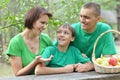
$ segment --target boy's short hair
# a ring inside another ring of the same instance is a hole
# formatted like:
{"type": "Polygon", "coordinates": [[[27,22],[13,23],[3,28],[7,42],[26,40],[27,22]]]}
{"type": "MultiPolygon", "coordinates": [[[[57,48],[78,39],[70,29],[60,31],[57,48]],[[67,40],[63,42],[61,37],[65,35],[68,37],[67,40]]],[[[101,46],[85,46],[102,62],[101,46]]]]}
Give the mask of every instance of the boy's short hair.
{"type": "Polygon", "coordinates": [[[59,29],[61,27],[67,28],[71,31],[72,35],[72,37],[75,37],[75,31],[74,30],[69,23],[66,23],[64,24],[60,26],[59,25],[59,29]]]}

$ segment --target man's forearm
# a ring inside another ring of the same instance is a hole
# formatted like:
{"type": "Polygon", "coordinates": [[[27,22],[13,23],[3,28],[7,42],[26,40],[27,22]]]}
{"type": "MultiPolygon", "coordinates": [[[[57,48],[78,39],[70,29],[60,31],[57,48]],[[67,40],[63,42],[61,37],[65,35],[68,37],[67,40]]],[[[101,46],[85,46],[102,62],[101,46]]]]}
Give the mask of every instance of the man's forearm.
{"type": "Polygon", "coordinates": [[[92,62],[89,62],[85,64],[88,66],[88,71],[93,70],[94,70],[94,64],[92,62]]]}

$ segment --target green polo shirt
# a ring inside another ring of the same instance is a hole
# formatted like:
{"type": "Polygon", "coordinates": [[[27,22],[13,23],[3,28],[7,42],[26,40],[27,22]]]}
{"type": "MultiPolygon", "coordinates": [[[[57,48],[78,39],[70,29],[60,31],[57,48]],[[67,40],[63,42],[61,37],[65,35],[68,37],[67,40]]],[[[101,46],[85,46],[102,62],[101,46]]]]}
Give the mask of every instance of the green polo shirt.
{"type": "Polygon", "coordinates": [[[58,49],[57,46],[49,46],[51,47],[47,47],[43,53],[42,56],[44,58],[49,58],[51,54],[52,56],[53,54],[53,59],[45,64],[47,65],[45,66],[52,67],[63,67],[70,64],[76,64],[80,62],[84,64],[85,63],[90,61],[89,58],[86,58],[82,56],[80,51],[76,48],[72,46],[69,46],[66,52],[63,52],[58,49]]]}
{"type": "MultiPolygon", "coordinates": [[[[96,40],[100,34],[106,31],[111,29],[112,28],[108,25],[104,23],[100,22],[97,23],[95,31],[92,33],[88,33],[81,28],[81,24],[79,21],[78,23],[72,24],[73,29],[74,28],[76,35],[75,34],[75,39],[72,44],[74,46],[78,48],[81,52],[81,53],[85,53],[91,60],[92,57],[93,47],[96,40]]],[[[106,55],[110,54],[114,54],[116,53],[116,49],[113,36],[111,32],[106,34],[102,37],[101,37],[97,44],[97,46],[95,52],[96,58],[100,57],[102,55],[100,54],[106,55]]]]}

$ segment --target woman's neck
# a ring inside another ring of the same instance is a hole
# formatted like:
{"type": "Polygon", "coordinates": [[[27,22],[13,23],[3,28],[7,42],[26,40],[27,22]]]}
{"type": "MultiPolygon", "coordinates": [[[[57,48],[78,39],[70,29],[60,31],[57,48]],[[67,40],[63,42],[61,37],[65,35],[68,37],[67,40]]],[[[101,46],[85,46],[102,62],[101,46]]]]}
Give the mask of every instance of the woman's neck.
{"type": "Polygon", "coordinates": [[[31,40],[39,38],[39,35],[36,35],[34,31],[31,29],[31,30],[26,28],[22,33],[21,33],[23,37],[31,40]]]}

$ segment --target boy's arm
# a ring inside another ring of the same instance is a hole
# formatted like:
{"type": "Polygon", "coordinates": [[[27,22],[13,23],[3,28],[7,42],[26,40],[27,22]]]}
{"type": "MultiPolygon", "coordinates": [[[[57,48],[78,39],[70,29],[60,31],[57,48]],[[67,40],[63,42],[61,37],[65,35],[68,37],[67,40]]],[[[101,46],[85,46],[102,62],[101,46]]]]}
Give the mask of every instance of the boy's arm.
{"type": "Polygon", "coordinates": [[[65,73],[69,73],[74,71],[74,66],[72,65],[68,65],[64,67],[57,68],[47,67],[46,68],[45,63],[40,63],[42,64],[38,64],[35,69],[35,75],[46,74],[52,74],[65,73]]]}

